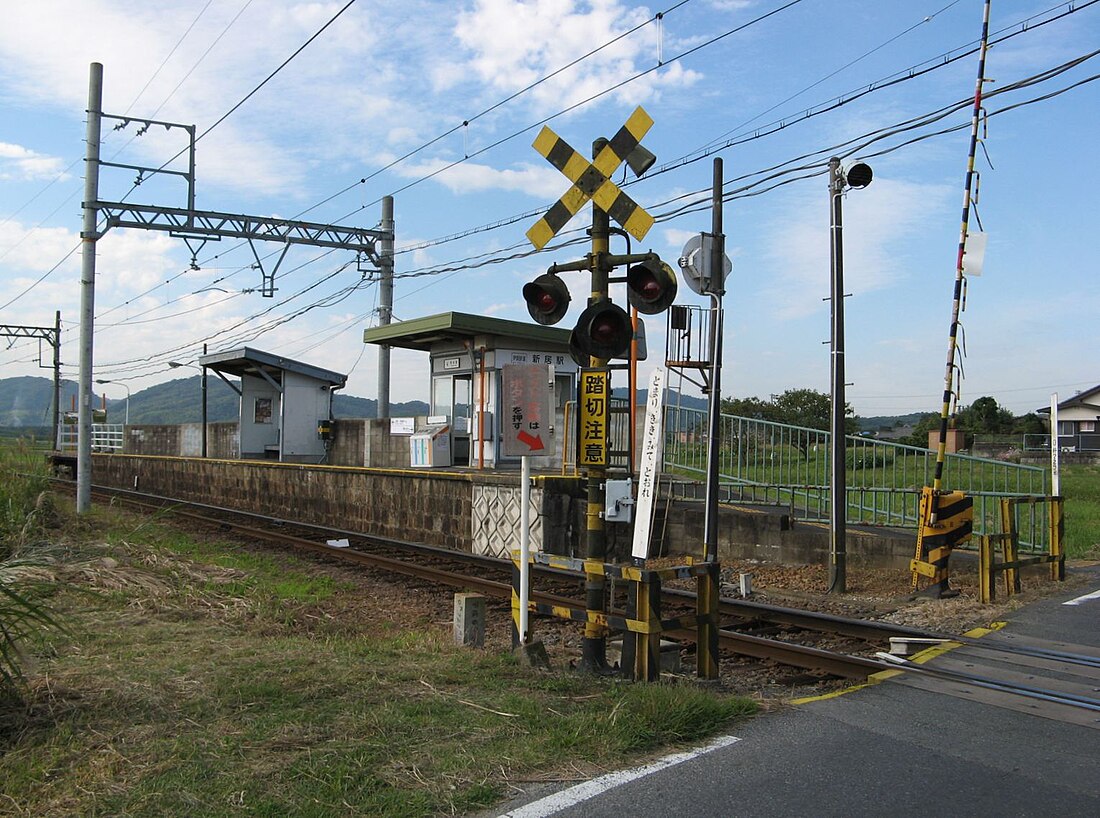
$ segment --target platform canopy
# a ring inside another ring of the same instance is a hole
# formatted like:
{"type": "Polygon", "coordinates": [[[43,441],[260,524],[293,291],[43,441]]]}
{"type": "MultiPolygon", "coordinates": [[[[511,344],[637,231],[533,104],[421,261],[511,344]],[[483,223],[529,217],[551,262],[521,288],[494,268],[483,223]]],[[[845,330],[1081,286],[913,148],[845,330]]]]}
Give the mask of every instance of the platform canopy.
{"type": "Polygon", "coordinates": [[[363,342],[421,351],[431,351],[436,344],[449,341],[466,341],[485,336],[493,336],[534,342],[568,350],[570,330],[458,312],[448,312],[368,329],[364,331],[363,342]]]}
{"type": "Polygon", "coordinates": [[[229,375],[237,377],[251,376],[261,378],[274,384],[281,384],[284,371],[306,376],[327,383],[336,388],[341,388],[346,384],[347,376],[342,374],[273,354],[246,347],[204,355],[199,358],[200,365],[222,376],[229,375]]]}

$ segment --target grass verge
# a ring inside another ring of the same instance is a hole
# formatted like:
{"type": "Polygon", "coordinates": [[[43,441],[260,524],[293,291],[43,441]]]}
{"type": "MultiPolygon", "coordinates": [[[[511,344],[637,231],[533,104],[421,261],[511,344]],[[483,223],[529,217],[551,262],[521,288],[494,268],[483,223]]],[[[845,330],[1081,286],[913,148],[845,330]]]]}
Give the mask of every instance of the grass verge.
{"type": "Polygon", "coordinates": [[[538,673],[522,667],[509,653],[455,648],[440,615],[422,610],[429,595],[403,610],[370,595],[360,573],[184,534],[170,525],[106,508],[69,522],[61,534],[65,583],[51,601],[75,626],[71,633],[44,632],[30,647],[34,664],[27,704],[0,713],[0,811],[20,815],[317,815],[420,816],[463,813],[488,807],[521,781],[574,776],[620,766],[663,747],[706,737],[756,710],[752,702],[681,684],[636,685],[569,674],[538,673]]]}
{"type": "Polygon", "coordinates": [[[1100,558],[1100,466],[1086,465],[1063,466],[1060,472],[1061,493],[1065,500],[1065,534],[1067,555],[1072,558],[1100,558]]]}

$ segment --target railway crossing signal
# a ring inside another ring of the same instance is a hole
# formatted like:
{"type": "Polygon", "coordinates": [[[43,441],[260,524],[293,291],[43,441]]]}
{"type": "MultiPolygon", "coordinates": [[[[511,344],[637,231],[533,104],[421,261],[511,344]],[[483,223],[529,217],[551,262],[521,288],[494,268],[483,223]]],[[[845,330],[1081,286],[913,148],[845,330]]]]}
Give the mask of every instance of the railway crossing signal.
{"type": "Polygon", "coordinates": [[[627,353],[634,331],[630,317],[622,308],[607,299],[602,299],[592,304],[583,311],[570,337],[570,346],[574,351],[578,350],[585,356],[600,359],[606,359],[622,357],[627,353]]]}
{"type": "Polygon", "coordinates": [[[566,284],[556,275],[547,273],[524,285],[522,292],[531,316],[538,323],[544,325],[556,324],[566,314],[571,298],[566,284]]]}
{"type": "Polygon", "coordinates": [[[627,273],[628,295],[629,303],[642,314],[658,314],[672,305],[677,292],[677,279],[670,266],[659,259],[655,257],[643,261],[629,268],[627,273]]]}
{"type": "MultiPolygon", "coordinates": [[[[678,284],[670,267],[654,252],[610,254],[610,219],[614,219],[633,238],[643,240],[655,220],[610,179],[623,161],[640,177],[657,159],[639,143],[654,122],[639,106],[611,140],[597,139],[591,162],[545,126],[532,146],[572,182],[571,188],[525,233],[534,247],[540,251],[588,201],[592,201],[591,251],[582,259],[555,265],[522,289],[530,314],[540,324],[557,323],[568,309],[569,294],[557,273],[589,271],[591,277],[590,298],[569,338],[572,355],[581,368],[578,396],[577,464],[584,468],[587,485],[585,583],[585,610],[569,614],[583,614],[585,624],[580,668],[599,673],[607,672],[606,643],[608,617],[605,581],[607,542],[604,528],[607,495],[605,482],[611,464],[609,398],[611,394],[611,359],[627,355],[635,331],[627,312],[609,299],[608,284],[626,282],[629,302],[641,313],[656,314],[668,308],[675,299],[678,284]],[[612,279],[609,274],[618,267],[627,267],[626,276],[612,279]]],[[[633,578],[635,606],[647,632],[644,638],[632,630],[630,641],[634,646],[636,660],[632,664],[636,678],[656,679],[657,638],[662,626],[658,611],[647,606],[652,586],[633,578]]],[[[700,621],[700,675],[717,679],[717,562],[707,565],[705,579],[700,579],[700,598],[707,601],[707,614],[700,621]]]]}
{"type": "Polygon", "coordinates": [[[625,160],[640,176],[656,158],[639,144],[654,122],[640,105],[611,140],[606,143],[591,162],[570,146],[547,126],[543,127],[533,144],[535,149],[574,184],[525,234],[536,249],[541,250],[589,200],[616,221],[631,235],[641,241],[655,222],[653,217],[636,203],[611,180],[612,175],[625,160]]]}

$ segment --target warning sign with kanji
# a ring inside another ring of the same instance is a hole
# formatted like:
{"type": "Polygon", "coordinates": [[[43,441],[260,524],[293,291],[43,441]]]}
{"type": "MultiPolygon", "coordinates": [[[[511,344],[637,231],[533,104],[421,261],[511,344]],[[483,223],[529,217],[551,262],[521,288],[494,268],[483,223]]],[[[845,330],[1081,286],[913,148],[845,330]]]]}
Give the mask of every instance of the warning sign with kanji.
{"type": "Polygon", "coordinates": [[[548,419],[553,417],[551,403],[553,392],[553,375],[550,366],[537,364],[510,364],[502,366],[502,387],[504,403],[506,428],[503,437],[503,453],[508,457],[525,456],[549,456],[553,454],[552,442],[547,438],[553,427],[548,419]]]}
{"type": "Polygon", "coordinates": [[[578,465],[582,467],[602,467],[608,465],[608,455],[610,383],[609,374],[606,370],[583,369],[580,375],[579,393],[578,452],[578,465]]]}

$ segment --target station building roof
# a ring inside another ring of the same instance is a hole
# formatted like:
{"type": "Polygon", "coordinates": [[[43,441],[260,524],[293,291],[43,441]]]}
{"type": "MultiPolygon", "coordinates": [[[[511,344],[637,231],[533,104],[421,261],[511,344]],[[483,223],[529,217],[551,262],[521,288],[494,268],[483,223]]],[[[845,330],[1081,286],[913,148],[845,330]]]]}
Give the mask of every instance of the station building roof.
{"type": "Polygon", "coordinates": [[[347,375],[328,370],[281,356],[246,347],[204,355],[199,358],[199,364],[220,374],[241,377],[246,375],[281,382],[283,372],[289,372],[313,378],[341,389],[346,383],[347,375]]]}
{"type": "Polygon", "coordinates": [[[570,330],[458,312],[448,312],[371,328],[364,331],[363,342],[429,352],[435,344],[446,341],[465,341],[484,336],[491,336],[535,342],[568,350],[570,330]]]}

